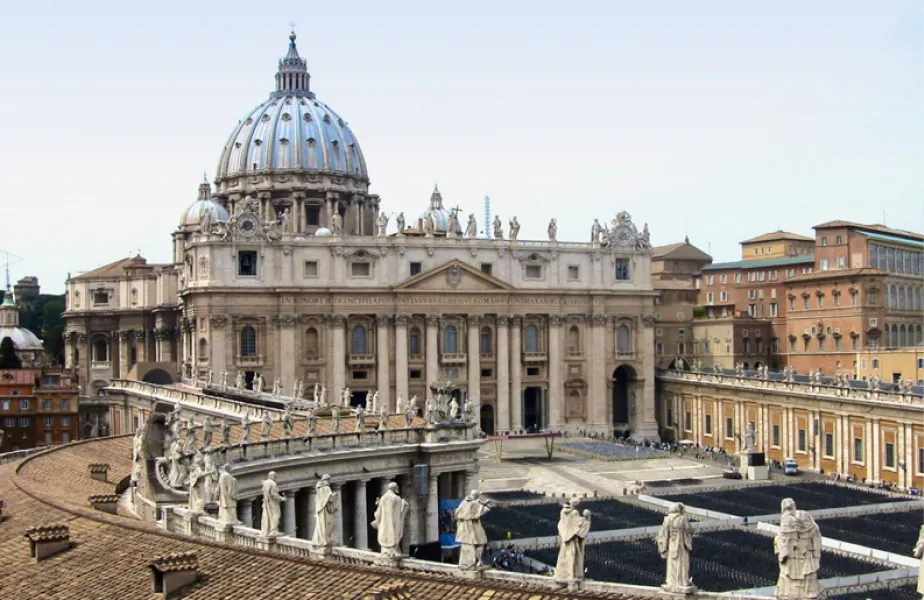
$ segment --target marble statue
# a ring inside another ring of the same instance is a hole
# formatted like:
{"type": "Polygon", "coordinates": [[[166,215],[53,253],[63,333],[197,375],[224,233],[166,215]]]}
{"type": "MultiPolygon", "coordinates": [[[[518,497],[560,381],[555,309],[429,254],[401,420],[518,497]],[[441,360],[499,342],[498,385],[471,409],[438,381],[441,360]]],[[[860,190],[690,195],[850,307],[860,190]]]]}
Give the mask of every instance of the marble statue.
{"type": "Polygon", "coordinates": [[[396,404],[396,414],[404,414],[406,410],[407,406],[403,396],[399,393],[397,397],[396,404]]]}
{"type": "Polygon", "coordinates": [[[254,378],[252,384],[254,392],[258,394],[262,394],[264,387],[264,380],[261,374],[257,373],[254,378]]]}
{"type": "Polygon", "coordinates": [[[341,413],[341,409],[339,405],[335,404],[331,407],[332,414],[331,433],[339,433],[340,429],[341,413]]]}
{"type": "Polygon", "coordinates": [[[599,222],[599,219],[594,219],[591,231],[591,244],[599,244],[601,240],[601,234],[603,231],[603,229],[599,222]]]}
{"type": "Polygon", "coordinates": [[[203,211],[201,219],[199,228],[200,232],[206,235],[210,234],[212,230],[212,217],[211,210],[207,209],[203,211]]]}
{"type": "Polygon", "coordinates": [[[343,225],[342,218],[338,212],[335,209],[330,219],[330,228],[333,236],[337,236],[342,235],[342,227],[343,225]]]}
{"type": "Polygon", "coordinates": [[[586,538],[590,530],[591,520],[589,511],[585,511],[582,515],[578,509],[579,502],[578,498],[572,498],[561,510],[558,526],[558,534],[560,538],[560,548],[553,579],[561,583],[572,583],[582,580],[584,571],[584,554],[586,538]]]}
{"type": "Polygon", "coordinates": [[[549,241],[553,242],[557,242],[557,219],[552,218],[548,226],[548,233],[549,241]]]}
{"type": "Polygon", "coordinates": [[[290,210],[287,206],[282,212],[279,219],[280,223],[280,231],[285,234],[286,233],[290,233],[291,215],[290,210]]]}
{"type": "Polygon", "coordinates": [[[308,424],[308,428],[307,433],[308,437],[316,435],[316,430],[318,418],[315,414],[313,410],[309,409],[307,418],[308,424]]]}
{"type": "Polygon", "coordinates": [[[327,390],[326,385],[322,385],[321,390],[319,402],[320,402],[320,406],[325,407],[328,405],[327,396],[327,390]]]}
{"type": "Polygon", "coordinates": [[[383,403],[379,410],[379,422],[378,426],[379,430],[387,430],[388,426],[389,414],[387,405],[383,403]]]}
{"type": "Polygon", "coordinates": [[[503,239],[503,234],[502,223],[499,216],[496,214],[493,223],[493,234],[495,239],[503,239]]]}
{"type": "Polygon", "coordinates": [[[284,425],[285,437],[292,437],[293,432],[294,428],[294,417],[291,405],[286,403],[282,419],[284,425]]]}
{"type": "Polygon", "coordinates": [[[220,375],[220,384],[222,388],[227,388],[228,374],[228,372],[222,372],[220,375]]]}
{"type": "Polygon", "coordinates": [[[396,218],[396,223],[399,235],[404,233],[406,222],[405,217],[403,212],[400,212],[396,218]]]}
{"type": "Polygon", "coordinates": [[[365,398],[364,405],[365,411],[370,412],[374,412],[374,407],[372,403],[372,391],[367,391],[365,398]]]}
{"type": "Polygon", "coordinates": [[[243,371],[239,371],[235,378],[235,388],[239,390],[244,389],[245,383],[245,375],[243,371]]]}
{"type": "Polygon", "coordinates": [[[197,439],[196,436],[196,430],[199,426],[196,426],[191,418],[186,421],[185,429],[184,452],[189,453],[195,451],[197,439]]]}
{"type": "Polygon", "coordinates": [[[201,454],[197,454],[194,459],[189,474],[189,485],[188,508],[189,512],[193,515],[198,515],[204,513],[206,500],[205,493],[205,475],[203,467],[203,458],[201,454]]]}
{"type": "Polygon", "coordinates": [[[450,211],[447,227],[446,233],[446,237],[451,239],[456,237],[459,226],[458,221],[458,217],[456,211],[450,211]]]}
{"type": "Polygon", "coordinates": [[[384,212],[380,212],[376,220],[376,237],[385,237],[389,220],[388,216],[384,212]]]}
{"type": "Polygon", "coordinates": [[[476,218],[474,214],[470,214],[468,220],[465,232],[464,234],[466,239],[475,239],[477,236],[477,222],[476,218]]]}
{"type": "Polygon", "coordinates": [[[355,424],[354,431],[360,432],[364,429],[365,410],[364,406],[360,404],[354,412],[355,416],[355,424]]]}
{"type": "Polygon", "coordinates": [[[219,473],[213,457],[214,450],[210,447],[205,447],[202,452],[204,477],[205,481],[205,503],[214,502],[217,496],[217,485],[219,473]]]}
{"type": "Polygon", "coordinates": [[[282,395],[282,382],[280,377],[276,377],[273,386],[272,391],[272,395],[277,396],[282,395]]]}
{"type": "Polygon", "coordinates": [[[459,415],[459,404],[455,397],[452,397],[449,403],[449,416],[451,420],[457,420],[459,415]]]}
{"type": "Polygon", "coordinates": [[[431,215],[428,214],[423,216],[421,220],[422,231],[423,231],[425,237],[429,238],[433,237],[433,233],[434,229],[433,223],[431,215]]]}
{"type": "Polygon", "coordinates": [[[475,424],[478,417],[478,401],[473,398],[469,398],[466,402],[464,408],[464,421],[468,424],[475,424]]]}
{"type": "Polygon", "coordinates": [[[518,234],[520,229],[520,225],[515,215],[509,222],[509,239],[512,241],[516,241],[518,238],[518,234]]]}
{"type": "Polygon", "coordinates": [[[777,598],[781,600],[812,600],[820,597],[820,589],[818,577],[822,547],[822,537],[818,527],[811,515],[804,511],[797,510],[793,499],[786,498],[781,504],[782,513],[779,530],[774,541],[774,548],[778,558],[780,570],[776,591],[777,598]]]}
{"type": "Polygon", "coordinates": [[[924,595],[924,526],[923,524],[919,532],[919,537],[913,551],[913,556],[916,558],[921,559],[917,584],[917,593],[924,595]]]}
{"type": "Polygon", "coordinates": [[[264,440],[269,439],[273,422],[273,419],[271,415],[268,410],[264,410],[263,412],[260,437],[264,440]]]}
{"type": "Polygon", "coordinates": [[[211,446],[212,444],[214,429],[212,421],[211,416],[207,415],[204,419],[202,424],[203,434],[203,446],[211,446]]]}
{"type": "Polygon", "coordinates": [[[183,482],[186,478],[186,469],[183,461],[182,442],[179,438],[173,440],[168,455],[169,462],[168,475],[168,482],[171,487],[177,488],[181,487],[183,482]]]}
{"type": "Polygon", "coordinates": [[[427,420],[429,424],[437,424],[439,421],[438,407],[437,403],[431,395],[428,399],[426,404],[427,412],[427,420]]]}
{"type": "Polygon", "coordinates": [[[335,525],[334,514],[337,509],[337,493],[332,491],[330,483],[330,475],[324,474],[316,485],[315,520],[315,528],[310,542],[316,547],[328,548],[332,545],[335,532],[335,525]]]}
{"type": "Polygon", "coordinates": [[[649,228],[647,222],[643,226],[643,230],[639,238],[638,243],[638,247],[643,250],[651,248],[650,239],[650,233],[649,228]]]}
{"type": "Polygon", "coordinates": [[[276,481],[276,472],[271,470],[262,484],[263,504],[261,523],[261,534],[266,537],[276,536],[279,535],[279,525],[281,514],[281,503],[287,500],[285,496],[279,493],[276,481]]]}
{"type": "Polygon", "coordinates": [[[459,564],[459,568],[463,570],[475,570],[482,566],[482,558],[484,547],[487,542],[487,537],[481,522],[482,518],[492,509],[489,503],[479,499],[481,493],[477,490],[472,490],[468,496],[459,504],[454,513],[454,517],[456,521],[456,542],[461,545],[459,564]]]}
{"type": "MultiPolygon", "coordinates": [[[[372,396],[372,409],[371,409],[373,413],[377,413],[381,411],[380,402],[380,397],[379,392],[377,389],[372,396]]],[[[369,408],[367,405],[367,411],[369,408]]]]}
{"type": "MultiPolygon", "coordinates": [[[[132,461],[133,466],[131,476],[131,481],[136,482],[140,480],[144,461],[144,445],[145,427],[141,426],[136,429],[135,434],[133,438],[132,461]]],[[[5,431],[0,428],[0,448],[5,438],[5,431]]]]}
{"type": "Polygon", "coordinates": [[[350,407],[352,394],[351,393],[350,388],[347,387],[342,390],[342,401],[343,407],[347,408],[350,407]]]}
{"type": "Polygon", "coordinates": [[[249,440],[252,423],[255,422],[251,419],[249,411],[243,415],[241,419],[242,437],[242,442],[245,442],[249,440]]]}
{"type": "Polygon", "coordinates": [[[229,420],[223,419],[221,425],[221,438],[220,443],[223,445],[230,445],[231,424],[229,420]]]}
{"type": "Polygon", "coordinates": [[[396,557],[401,555],[400,546],[404,531],[405,518],[409,508],[408,502],[398,495],[398,485],[394,482],[390,482],[387,487],[387,491],[376,503],[377,507],[374,514],[374,519],[370,525],[378,531],[377,538],[383,556],[396,557]]]}
{"type": "Polygon", "coordinates": [[[236,481],[229,471],[228,465],[223,465],[219,476],[218,485],[218,504],[219,508],[218,517],[221,524],[234,524],[239,523],[237,516],[237,490],[236,481]]]}
{"type": "Polygon", "coordinates": [[[746,428],[745,439],[745,451],[756,449],[756,433],[754,424],[751,422],[749,422],[746,428]]]}
{"type": "Polygon", "coordinates": [[[413,423],[413,419],[417,416],[419,411],[419,407],[417,397],[415,394],[411,399],[405,412],[406,419],[408,428],[411,427],[413,423]]]}
{"type": "Polygon", "coordinates": [[[213,371],[211,368],[207,370],[205,384],[206,382],[206,387],[211,387],[213,384],[213,371]]]}
{"type": "Polygon", "coordinates": [[[313,400],[316,406],[319,404],[320,389],[319,385],[320,386],[319,382],[316,382],[314,386],[313,393],[313,400]]]}
{"type": "Polygon", "coordinates": [[[666,592],[688,594],[695,592],[690,573],[690,562],[692,547],[693,528],[682,503],[675,503],[669,508],[669,513],[664,519],[656,539],[659,553],[666,561],[667,565],[666,582],[661,586],[666,592]]]}

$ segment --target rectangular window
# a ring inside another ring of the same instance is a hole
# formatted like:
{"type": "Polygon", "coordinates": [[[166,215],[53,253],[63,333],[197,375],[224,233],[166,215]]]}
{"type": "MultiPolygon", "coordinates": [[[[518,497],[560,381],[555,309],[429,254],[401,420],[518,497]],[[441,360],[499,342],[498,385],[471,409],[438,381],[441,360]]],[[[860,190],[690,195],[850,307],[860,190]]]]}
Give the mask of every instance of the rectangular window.
{"type": "Polygon", "coordinates": [[[527,376],[532,377],[536,377],[540,375],[540,371],[539,367],[527,367],[526,372],[527,376]]]}
{"type": "Polygon", "coordinates": [[[109,295],[107,291],[93,291],[93,303],[96,305],[103,305],[108,304],[109,300],[109,295]]]}
{"type": "Polygon", "coordinates": [[[834,307],[839,307],[841,303],[840,302],[840,294],[835,294],[833,297],[834,307]]]}
{"type": "Polygon", "coordinates": [[[305,261],[303,269],[303,276],[306,278],[315,278],[319,277],[319,266],[318,261],[305,261]]]}
{"type": "Polygon", "coordinates": [[[770,277],[769,277],[771,281],[776,281],[778,278],[778,270],[774,270],[770,272],[770,277]]]}
{"type": "Polygon", "coordinates": [[[728,292],[726,291],[721,291],[720,294],[720,301],[723,302],[727,302],[728,300],[728,292]]]}
{"type": "Polygon", "coordinates": [[[779,424],[774,424],[772,427],[772,445],[776,447],[780,447],[781,443],[781,429],[779,424]]]}
{"type": "Polygon", "coordinates": [[[360,371],[352,371],[352,379],[357,380],[364,380],[368,378],[368,372],[364,370],[360,371]]]}
{"type": "Polygon", "coordinates": [[[692,431],[692,415],[690,411],[685,411],[685,420],[684,422],[686,431],[692,431]]]}
{"type": "Polygon", "coordinates": [[[578,265],[568,265],[568,281],[576,282],[580,280],[580,271],[578,265]]]}
{"type": "Polygon", "coordinates": [[[896,467],[895,446],[893,443],[886,442],[885,447],[885,467],[894,469],[896,467]]]}
{"type": "Polygon", "coordinates": [[[61,443],[65,444],[70,442],[70,432],[66,431],[62,431],[64,432],[61,432],[61,443]]]}
{"type": "Polygon", "coordinates": [[[706,416],[705,414],[705,431],[706,435],[712,435],[712,415],[707,414],[706,416]]]}
{"type": "Polygon", "coordinates": [[[771,303],[770,306],[770,316],[773,317],[777,317],[778,315],[778,304],[776,303],[771,303]]]}
{"type": "Polygon", "coordinates": [[[257,277],[257,251],[238,251],[238,276],[257,277]]]}
{"type": "Polygon", "coordinates": [[[422,262],[410,262],[410,275],[413,276],[420,274],[422,271],[422,262]]]}
{"type": "MultiPolygon", "coordinates": [[[[615,272],[616,281],[626,281],[630,280],[629,259],[618,258],[620,259],[616,259],[615,272]]],[[[713,276],[709,276],[710,281],[713,276]]]]}
{"type": "Polygon", "coordinates": [[[71,418],[66,416],[60,418],[60,423],[62,427],[70,427],[71,425],[71,418]]]}
{"type": "Polygon", "coordinates": [[[845,269],[847,266],[847,257],[845,256],[840,256],[837,258],[838,262],[838,268],[841,269],[845,269]]]}
{"type": "Polygon", "coordinates": [[[918,455],[917,474],[924,474],[924,448],[918,448],[918,455]]]}
{"type": "Polygon", "coordinates": [[[3,400],[1,405],[0,403],[0,408],[2,408],[2,410],[7,411],[11,410],[11,401],[7,400],[3,400]]]}
{"type": "Polygon", "coordinates": [[[808,296],[806,296],[803,298],[804,302],[804,309],[808,310],[810,307],[810,297],[808,296]]]}
{"type": "Polygon", "coordinates": [[[854,444],[853,461],[859,463],[864,463],[864,446],[863,439],[859,437],[854,437],[854,444]]]}
{"type": "Polygon", "coordinates": [[[411,379],[418,380],[422,378],[422,370],[418,369],[411,369],[409,372],[409,379],[411,379]]]}
{"type": "Polygon", "coordinates": [[[350,262],[351,268],[351,277],[369,277],[371,274],[371,264],[367,262],[350,262]]]}
{"type": "Polygon", "coordinates": [[[31,418],[27,417],[20,417],[19,420],[19,427],[22,428],[27,428],[32,426],[32,423],[31,418]]]}
{"type": "Polygon", "coordinates": [[[711,285],[710,286],[714,284],[714,277],[713,275],[709,275],[706,277],[706,281],[707,285],[711,285]]]}
{"type": "Polygon", "coordinates": [[[528,279],[542,279],[542,265],[527,265],[525,268],[525,277],[528,279]]]}
{"type": "Polygon", "coordinates": [[[803,452],[807,452],[807,433],[805,429],[798,429],[798,451],[803,452]]]}
{"type": "Polygon", "coordinates": [[[44,426],[48,428],[53,427],[54,419],[53,417],[44,417],[43,422],[44,422],[44,426]]]}
{"type": "Polygon", "coordinates": [[[481,377],[484,378],[492,378],[493,376],[493,370],[491,369],[481,369],[481,377]]]}
{"type": "Polygon", "coordinates": [[[834,341],[834,348],[835,352],[840,352],[841,350],[841,338],[835,336],[834,341]]]}
{"type": "Polygon", "coordinates": [[[837,245],[841,245],[843,243],[842,241],[842,237],[841,235],[837,235],[836,238],[836,243],[837,245]]]}
{"type": "Polygon", "coordinates": [[[52,433],[51,431],[47,431],[45,432],[44,433],[44,437],[45,445],[50,445],[53,443],[52,438],[52,433]]]}
{"type": "Polygon", "coordinates": [[[484,273],[488,275],[493,275],[493,264],[491,263],[481,263],[480,268],[480,270],[484,273]]]}
{"type": "Polygon", "coordinates": [[[714,304],[714,293],[712,292],[708,292],[706,296],[707,302],[707,304],[714,304]]]}
{"type": "Polygon", "coordinates": [[[320,226],[320,207],[308,205],[309,206],[305,206],[306,222],[308,226],[320,226]]]}
{"type": "Polygon", "coordinates": [[[724,274],[720,275],[720,283],[725,284],[728,282],[727,274],[724,274]]]}
{"type": "Polygon", "coordinates": [[[797,350],[797,342],[796,338],[790,338],[790,352],[796,352],[797,350]]]}
{"type": "Polygon", "coordinates": [[[827,246],[828,244],[827,237],[824,237],[824,235],[821,239],[821,246],[827,246]]]}
{"type": "Polygon", "coordinates": [[[734,422],[733,418],[726,418],[725,429],[725,437],[728,439],[734,439],[734,422]]]}
{"type": "Polygon", "coordinates": [[[741,283],[741,273],[737,273],[735,274],[735,278],[734,280],[736,284],[741,283]]]}
{"type": "Polygon", "coordinates": [[[14,418],[5,418],[4,421],[4,427],[8,429],[16,427],[16,419],[14,418]]]}
{"type": "Polygon", "coordinates": [[[820,267],[822,271],[828,271],[828,259],[821,259],[820,262],[820,267]]]}
{"type": "Polygon", "coordinates": [[[20,409],[21,411],[25,411],[30,410],[31,406],[31,402],[30,401],[26,399],[22,399],[21,401],[20,399],[20,409]]]}
{"type": "Polygon", "coordinates": [[[824,456],[828,458],[834,458],[834,433],[825,433],[824,448],[824,456]]]}
{"type": "Polygon", "coordinates": [[[794,297],[790,297],[789,300],[789,309],[791,310],[795,310],[795,299],[794,297]]]}
{"type": "Polygon", "coordinates": [[[51,400],[43,400],[42,403],[42,408],[44,411],[48,411],[52,410],[52,404],[51,400]]]}

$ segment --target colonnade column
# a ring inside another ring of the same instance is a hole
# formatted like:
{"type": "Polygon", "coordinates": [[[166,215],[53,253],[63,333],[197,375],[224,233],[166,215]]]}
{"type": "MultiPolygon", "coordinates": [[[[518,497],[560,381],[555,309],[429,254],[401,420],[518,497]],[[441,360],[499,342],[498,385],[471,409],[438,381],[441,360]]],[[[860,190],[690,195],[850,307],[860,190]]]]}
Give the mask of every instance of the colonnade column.
{"type": "Polygon", "coordinates": [[[390,391],[391,387],[390,378],[390,347],[388,334],[390,317],[383,315],[376,316],[377,332],[377,352],[376,356],[377,374],[377,388],[379,392],[379,398],[381,403],[388,408],[389,412],[393,411],[394,405],[391,401],[390,391]]]}
{"type": "Polygon", "coordinates": [[[589,317],[589,321],[591,325],[590,346],[588,353],[591,362],[589,392],[588,396],[591,420],[591,425],[598,428],[603,427],[609,429],[606,416],[609,402],[606,396],[605,351],[606,345],[605,335],[607,318],[601,314],[596,314],[589,317]]]}
{"type": "MultiPolygon", "coordinates": [[[[475,315],[470,315],[467,320],[468,328],[467,352],[468,360],[468,403],[478,398],[480,402],[480,377],[481,373],[480,360],[480,317],[475,315]]],[[[474,417],[478,422],[478,414],[474,417]]]]}
{"type": "Polygon", "coordinates": [[[341,392],[345,386],[345,362],[346,358],[345,354],[346,350],[345,345],[345,332],[346,320],[344,316],[340,315],[335,315],[332,320],[332,359],[333,363],[332,384],[331,394],[341,392]]]}
{"type": "Polygon", "coordinates": [[[550,315],[549,320],[548,343],[549,355],[548,365],[549,371],[549,391],[548,395],[549,411],[549,427],[559,427],[564,424],[561,417],[564,400],[564,395],[562,381],[562,370],[563,364],[561,356],[561,340],[563,317],[559,315],[550,315]]]}
{"type": "Polygon", "coordinates": [[[361,479],[356,481],[356,486],[354,508],[355,547],[358,549],[368,549],[367,508],[366,496],[367,484],[367,480],[361,479]]]}
{"type": "Polygon", "coordinates": [[[407,316],[403,315],[396,315],[394,319],[395,325],[396,371],[396,394],[406,400],[408,400],[408,380],[409,376],[408,361],[407,316]]]}
{"type": "Polygon", "coordinates": [[[306,539],[311,539],[314,532],[316,501],[316,488],[312,486],[305,489],[304,500],[305,506],[304,506],[306,526],[305,527],[306,539]]]}
{"type": "Polygon", "coordinates": [[[147,351],[147,336],[145,330],[135,330],[134,335],[135,341],[137,345],[137,362],[141,363],[148,362],[147,351]]]}
{"type": "Polygon", "coordinates": [[[119,378],[127,378],[130,366],[129,357],[129,350],[131,343],[130,339],[131,331],[118,331],[119,370],[119,378]]]}
{"type": "Polygon", "coordinates": [[[881,477],[881,473],[880,468],[881,464],[880,457],[880,431],[878,418],[867,418],[866,431],[867,444],[869,449],[867,458],[867,479],[874,481],[880,481],[881,477]]]}
{"type": "Polygon", "coordinates": [[[522,383],[521,374],[522,368],[521,339],[521,329],[522,317],[518,315],[511,318],[512,325],[510,336],[511,341],[510,356],[510,392],[511,424],[515,429],[524,427],[522,412],[522,383]]]}
{"type": "Polygon", "coordinates": [[[511,428],[510,418],[509,373],[509,338],[508,325],[509,317],[500,315],[496,318],[497,350],[496,364],[497,368],[497,390],[496,431],[505,431],[511,428]]]}
{"type": "Polygon", "coordinates": [[[426,330],[425,334],[426,344],[426,388],[440,380],[438,364],[439,359],[438,352],[438,331],[440,320],[438,316],[432,315],[426,316],[426,330]]]}
{"type": "Polygon", "coordinates": [[[252,505],[253,503],[252,499],[245,499],[238,502],[239,507],[238,510],[239,518],[245,527],[253,527],[253,509],[252,505]]]}
{"type": "Polygon", "coordinates": [[[342,493],[342,484],[338,483],[334,483],[330,485],[335,494],[334,499],[335,510],[334,517],[335,522],[334,526],[333,545],[342,546],[344,538],[343,523],[343,517],[342,512],[343,508],[342,493]]]}
{"type": "Polygon", "coordinates": [[[296,508],[295,504],[296,498],[295,494],[296,490],[290,490],[285,493],[285,500],[282,504],[283,512],[283,532],[286,536],[295,537],[296,533],[296,508]]]}
{"type": "MultiPolygon", "coordinates": [[[[296,377],[295,370],[295,333],[296,315],[280,315],[278,322],[277,320],[278,331],[279,355],[281,357],[278,373],[283,383],[284,389],[289,385],[294,383],[296,377]]],[[[339,356],[340,364],[343,364],[343,356],[335,354],[333,359],[337,360],[339,356]]]]}
{"type": "Polygon", "coordinates": [[[439,540],[439,507],[438,484],[438,474],[431,473],[429,479],[429,485],[427,501],[426,520],[426,542],[433,542],[439,540]]]}

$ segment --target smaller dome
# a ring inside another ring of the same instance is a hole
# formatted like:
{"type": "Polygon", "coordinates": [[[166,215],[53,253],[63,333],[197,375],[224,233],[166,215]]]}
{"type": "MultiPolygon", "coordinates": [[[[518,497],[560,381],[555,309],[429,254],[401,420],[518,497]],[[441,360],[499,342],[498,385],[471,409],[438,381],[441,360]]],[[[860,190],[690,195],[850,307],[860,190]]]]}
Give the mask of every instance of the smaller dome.
{"type": "Polygon", "coordinates": [[[17,351],[41,351],[43,347],[42,341],[33,333],[29,330],[23,327],[0,327],[0,341],[7,337],[11,339],[17,351]]]}
{"type": "Polygon", "coordinates": [[[218,203],[211,199],[211,190],[210,186],[206,181],[199,185],[199,196],[197,200],[185,210],[180,220],[179,227],[198,226],[207,212],[211,213],[211,219],[214,223],[220,221],[225,222],[229,220],[229,215],[226,209],[218,203]]]}
{"type": "Polygon", "coordinates": [[[326,227],[320,227],[314,232],[315,237],[332,237],[332,230],[326,227]]]}
{"type": "MultiPolygon", "coordinates": [[[[428,218],[434,227],[434,233],[446,233],[449,227],[450,217],[453,212],[444,208],[441,194],[436,185],[431,196],[429,209],[423,213],[418,218],[418,222],[421,223],[428,218]]],[[[462,235],[463,231],[457,217],[455,231],[456,235],[462,235]]]]}

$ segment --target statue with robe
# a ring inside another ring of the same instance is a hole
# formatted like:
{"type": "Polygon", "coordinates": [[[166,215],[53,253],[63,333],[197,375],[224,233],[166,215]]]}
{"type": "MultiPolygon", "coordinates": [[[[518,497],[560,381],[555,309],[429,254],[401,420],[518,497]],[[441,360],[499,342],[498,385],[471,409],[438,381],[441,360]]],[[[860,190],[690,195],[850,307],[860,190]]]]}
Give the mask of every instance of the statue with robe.
{"type": "Polygon", "coordinates": [[[449,214],[447,228],[446,233],[446,237],[451,239],[456,237],[459,226],[457,213],[455,210],[451,210],[449,214]]]}
{"type": "Polygon", "coordinates": [[[210,208],[206,208],[202,213],[199,228],[201,233],[205,235],[209,235],[212,230],[212,212],[210,208]]]}
{"type": "Polygon", "coordinates": [[[380,212],[376,220],[377,231],[376,232],[376,237],[384,237],[388,234],[386,232],[389,219],[386,213],[380,212]]]}
{"type": "Polygon", "coordinates": [[[261,374],[257,373],[254,378],[252,384],[254,392],[258,394],[262,394],[264,387],[264,380],[261,374]]]}
{"type": "Polygon", "coordinates": [[[367,391],[365,398],[364,404],[364,408],[366,412],[375,412],[372,397],[372,391],[367,391]]]}
{"type": "Polygon", "coordinates": [[[220,443],[223,445],[230,445],[231,423],[227,419],[223,419],[221,425],[221,438],[220,443]]]}
{"type": "Polygon", "coordinates": [[[916,558],[921,559],[917,584],[917,593],[924,595],[924,526],[923,524],[919,532],[919,537],[913,551],[913,556],[916,558]]]}
{"type": "Polygon", "coordinates": [[[286,404],[284,411],[282,420],[284,425],[285,437],[292,437],[294,429],[294,417],[291,405],[290,404],[286,404]]]}
{"type": "Polygon", "coordinates": [[[557,242],[557,219],[552,218],[549,224],[547,229],[548,233],[549,241],[553,242],[557,242]]]}
{"type": "Polygon", "coordinates": [[[261,522],[261,534],[266,537],[279,535],[279,524],[281,516],[281,503],[286,501],[286,497],[279,493],[275,471],[270,471],[263,483],[262,487],[263,507],[261,522]]]}
{"type": "Polygon", "coordinates": [[[379,410],[379,422],[378,426],[379,430],[387,430],[388,426],[389,414],[387,405],[383,403],[379,410]]]}
{"type": "Polygon", "coordinates": [[[335,529],[334,513],[337,509],[336,503],[337,493],[332,491],[330,483],[330,475],[324,474],[316,485],[316,497],[314,521],[315,527],[311,542],[315,547],[328,548],[333,544],[335,529]]]}
{"type": "Polygon", "coordinates": [[[322,385],[321,387],[320,398],[319,403],[320,401],[320,406],[327,406],[328,402],[327,401],[327,390],[326,385],[322,385]]]}
{"type": "Polygon", "coordinates": [[[201,454],[197,454],[194,459],[189,474],[189,485],[188,508],[191,515],[198,515],[205,512],[206,495],[205,488],[205,473],[203,467],[203,458],[201,454]]]}
{"type": "Polygon", "coordinates": [[[555,569],[554,578],[557,582],[570,584],[583,579],[585,543],[590,530],[591,520],[589,510],[581,514],[578,508],[579,502],[578,498],[572,498],[562,509],[558,526],[558,534],[560,538],[560,549],[555,569]]]}
{"type": "Polygon", "coordinates": [[[455,397],[452,397],[449,403],[449,415],[451,420],[457,420],[459,413],[459,404],[455,397]]]}
{"type": "Polygon", "coordinates": [[[265,440],[270,437],[271,430],[273,422],[272,416],[268,410],[264,410],[263,413],[261,428],[261,439],[265,440]]]}
{"type": "Polygon", "coordinates": [[[774,541],[774,548],[778,558],[780,570],[776,593],[778,600],[813,600],[820,597],[820,588],[818,580],[822,547],[822,537],[819,529],[811,515],[804,511],[797,510],[793,499],[786,498],[781,504],[782,513],[779,530],[774,541]]]}
{"type": "Polygon", "coordinates": [[[402,395],[399,393],[397,397],[396,404],[396,413],[403,415],[406,409],[406,403],[402,395]]]}
{"type": "Polygon", "coordinates": [[[503,232],[502,223],[500,219],[499,215],[495,215],[493,223],[493,231],[494,239],[503,239],[503,232]]]}
{"type": "Polygon", "coordinates": [[[341,409],[339,405],[336,404],[331,407],[332,418],[331,429],[331,433],[339,433],[340,429],[341,413],[341,409]]]}
{"type": "Polygon", "coordinates": [[[403,212],[400,212],[396,218],[396,223],[399,235],[404,233],[405,228],[406,220],[403,212]]]}
{"type": "Polygon", "coordinates": [[[474,214],[470,214],[468,220],[465,232],[465,239],[475,239],[477,236],[477,222],[476,218],[474,214]]]}
{"type": "Polygon", "coordinates": [[[243,371],[239,371],[235,378],[235,388],[239,390],[244,389],[245,385],[245,375],[243,371]]]}
{"type": "Polygon", "coordinates": [[[390,482],[384,495],[377,500],[372,527],[378,531],[377,538],[381,549],[382,556],[395,557],[401,556],[400,545],[404,531],[405,517],[409,509],[408,502],[398,495],[398,485],[394,482],[390,482]]]}
{"type": "Polygon", "coordinates": [[[320,385],[317,381],[314,386],[313,393],[313,400],[316,405],[319,403],[319,389],[320,385]]]}
{"type": "Polygon", "coordinates": [[[237,492],[236,481],[229,471],[228,465],[223,465],[218,480],[218,502],[219,508],[218,517],[221,524],[234,524],[239,523],[237,516],[237,492]]]}
{"type": "Polygon", "coordinates": [[[682,503],[675,503],[669,508],[669,513],[664,519],[656,539],[659,553],[667,562],[667,569],[666,580],[662,587],[666,592],[688,594],[695,591],[690,574],[690,563],[693,529],[682,503]]]}
{"type": "Polygon", "coordinates": [[[253,422],[250,417],[250,413],[248,412],[243,415],[241,419],[242,437],[242,442],[245,442],[249,440],[251,427],[253,422]]]}
{"type": "Polygon", "coordinates": [[[308,423],[307,430],[307,435],[310,437],[316,435],[316,430],[318,418],[315,414],[313,410],[309,409],[307,419],[308,423]]]}
{"type": "Polygon", "coordinates": [[[342,403],[343,407],[349,407],[351,403],[351,393],[350,388],[347,387],[342,390],[342,403]]]}
{"type": "MultiPolygon", "coordinates": [[[[136,429],[133,441],[133,464],[131,476],[131,481],[136,482],[140,480],[144,461],[144,443],[145,427],[143,426],[136,429]]],[[[0,429],[0,446],[2,446],[4,432],[0,429]]]]}
{"type": "Polygon", "coordinates": [[[219,476],[218,470],[213,457],[213,449],[207,446],[202,452],[203,464],[205,499],[205,503],[214,502],[217,496],[217,484],[219,476]]]}
{"type": "Polygon", "coordinates": [[[459,564],[459,568],[463,570],[476,570],[482,566],[482,558],[484,547],[487,542],[487,537],[481,522],[482,518],[491,510],[491,506],[485,501],[480,500],[480,491],[472,490],[468,496],[459,504],[454,513],[454,517],[456,521],[456,542],[461,545],[459,564]]]}
{"type": "Polygon", "coordinates": [[[174,439],[171,444],[168,454],[169,465],[168,472],[168,482],[171,487],[177,488],[181,487],[186,477],[186,468],[183,460],[182,443],[180,439],[174,439]]]}
{"type": "Polygon", "coordinates": [[[599,222],[599,219],[594,219],[594,221],[591,230],[591,244],[599,244],[601,240],[601,235],[603,231],[603,228],[599,222]]]}
{"type": "Polygon", "coordinates": [[[279,219],[280,225],[280,231],[285,234],[290,233],[291,215],[290,210],[287,206],[282,212],[279,219]]]}
{"type": "Polygon", "coordinates": [[[203,446],[211,446],[212,444],[214,429],[212,421],[211,416],[207,415],[204,419],[202,424],[203,432],[203,446]]]}
{"type": "Polygon", "coordinates": [[[195,451],[197,439],[196,436],[196,431],[197,427],[191,418],[186,421],[185,428],[184,452],[191,453],[195,451]]]}
{"type": "Polygon", "coordinates": [[[417,416],[419,409],[418,401],[416,395],[411,398],[411,399],[405,412],[406,419],[408,427],[411,427],[413,423],[413,419],[417,416]]]}
{"type": "Polygon", "coordinates": [[[330,220],[330,228],[333,236],[338,236],[342,234],[342,230],[343,224],[342,218],[335,208],[330,220]]]}
{"type": "Polygon", "coordinates": [[[509,239],[512,241],[516,241],[518,238],[518,234],[520,229],[520,225],[515,215],[509,222],[509,239]]]}
{"type": "Polygon", "coordinates": [[[354,431],[358,432],[362,431],[364,426],[365,410],[363,405],[359,405],[355,411],[355,424],[354,431]]]}

